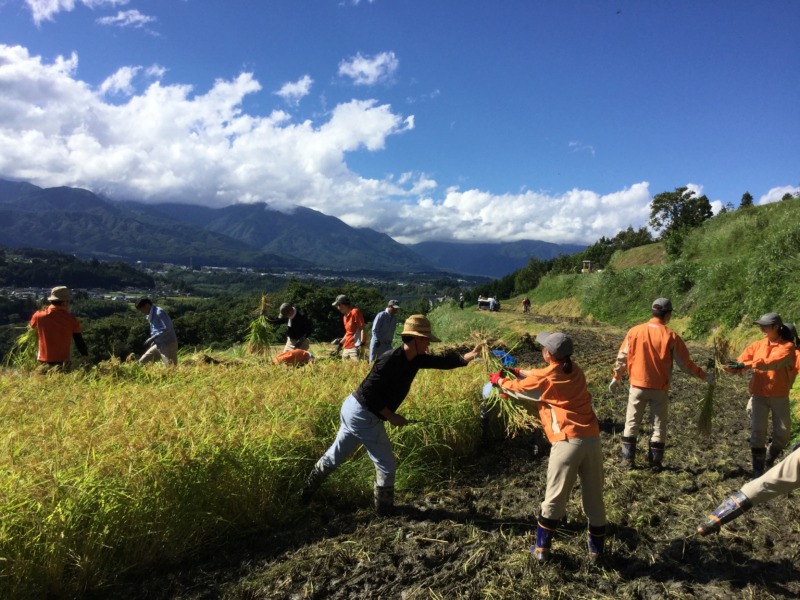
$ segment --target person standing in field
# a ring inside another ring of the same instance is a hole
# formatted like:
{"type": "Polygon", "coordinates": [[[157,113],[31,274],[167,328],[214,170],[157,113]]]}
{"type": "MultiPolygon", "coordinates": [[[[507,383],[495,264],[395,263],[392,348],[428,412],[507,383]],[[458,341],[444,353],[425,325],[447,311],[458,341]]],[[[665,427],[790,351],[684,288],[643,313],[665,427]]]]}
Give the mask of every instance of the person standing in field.
{"type": "Polygon", "coordinates": [[[141,366],[160,359],[167,366],[178,364],[178,343],[176,333],[169,315],[160,307],[154,305],[148,297],[141,297],[136,305],[136,309],[147,318],[150,328],[150,336],[145,342],[147,349],[138,361],[141,366]]]}
{"type": "Polygon", "coordinates": [[[526,296],[522,299],[522,303],[523,313],[528,313],[530,310],[531,303],[528,297],[526,296]]]}
{"type": "Polygon", "coordinates": [[[367,376],[356,390],[345,399],[340,412],[340,426],[334,442],[317,462],[307,478],[301,494],[301,501],[307,503],[326,478],[350,456],[360,445],[364,446],[375,467],[374,507],[379,516],[390,513],[394,505],[394,489],[396,462],[391,442],[385,428],[386,422],[396,427],[404,427],[409,421],[396,411],[406,397],[419,369],[436,369],[447,370],[465,366],[479,355],[481,344],[463,356],[456,354],[437,356],[429,354],[429,343],[440,341],[432,334],[430,322],[424,315],[418,314],[408,318],[401,333],[402,345],[378,356],[367,376]]]}
{"type": "Polygon", "coordinates": [[[373,361],[384,352],[391,350],[393,337],[396,329],[397,321],[397,312],[400,307],[398,301],[393,299],[388,302],[385,310],[378,313],[373,321],[369,355],[369,362],[373,361]]]}
{"type": "Polygon", "coordinates": [[[70,298],[69,289],[64,286],[53,287],[48,298],[49,306],[34,313],[30,321],[30,326],[36,330],[38,339],[38,354],[37,359],[44,368],[58,366],[62,366],[70,360],[71,344],[74,339],[76,347],[82,356],[88,356],[88,348],[82,336],[81,327],[77,318],[69,312],[68,307],[70,298]]]}
{"type": "Polygon", "coordinates": [[[723,525],[737,518],[754,506],[765,503],[778,496],[784,496],[800,487],[800,450],[796,447],[788,454],[786,458],[771,468],[761,476],[748,482],[738,491],[732,494],[702,523],[697,526],[698,533],[703,536],[719,532],[723,525]]]}
{"type": "Polygon", "coordinates": [[[629,468],[634,468],[638,432],[644,415],[645,408],[649,406],[650,417],[653,429],[649,445],[648,462],[653,469],[662,470],[666,443],[669,405],[669,392],[673,363],[677,363],[680,369],[711,384],[714,380],[714,373],[707,374],[691,360],[685,343],[680,336],[667,327],[672,315],[672,302],[667,298],[658,298],[651,304],[652,318],[647,322],[630,329],[620,347],[609,388],[610,393],[616,392],[620,385],[622,376],[627,372],[630,380],[630,388],[627,407],[625,427],[622,438],[622,462],[629,468]]]}
{"type": "Polygon", "coordinates": [[[274,325],[283,324],[287,324],[287,338],[283,353],[297,349],[309,351],[309,338],[313,332],[313,325],[311,321],[302,311],[288,303],[282,303],[279,309],[279,316],[276,318],[267,318],[268,322],[274,325]]]}
{"type": "Polygon", "coordinates": [[[361,347],[363,346],[365,339],[365,321],[362,312],[352,304],[348,296],[342,294],[337,296],[332,306],[336,307],[339,312],[343,315],[343,322],[345,331],[345,335],[341,340],[341,349],[342,360],[359,360],[361,347]]]}
{"type": "Polygon", "coordinates": [[[795,347],[790,332],[777,313],[767,313],[753,323],[760,326],[763,338],[747,347],[736,360],[727,363],[725,371],[735,374],[751,371],[750,385],[751,431],[750,442],[752,461],[752,479],[760,477],[767,468],[771,468],[791,438],[791,418],[789,400],[789,391],[796,373],[795,347]],[[772,438],[768,445],[767,434],[770,412],[772,416],[772,438]]]}
{"type": "Polygon", "coordinates": [[[464,308],[465,299],[463,293],[460,293],[459,296],[459,307],[462,311],[464,308]]]}
{"type": "Polygon", "coordinates": [[[572,361],[573,345],[572,339],[564,333],[540,332],[535,339],[541,344],[546,367],[532,370],[510,369],[519,379],[506,379],[499,372],[490,375],[490,382],[506,395],[539,402],[539,417],[548,439],[552,446],[548,463],[546,492],[537,521],[536,545],[530,550],[540,564],[550,559],[552,539],[561,520],[565,516],[567,503],[575,483],[579,477],[583,507],[588,520],[588,538],[589,560],[595,563],[603,554],[607,520],[603,497],[604,473],[599,424],[592,406],[592,397],[588,391],[585,375],[578,365],[572,361]]]}

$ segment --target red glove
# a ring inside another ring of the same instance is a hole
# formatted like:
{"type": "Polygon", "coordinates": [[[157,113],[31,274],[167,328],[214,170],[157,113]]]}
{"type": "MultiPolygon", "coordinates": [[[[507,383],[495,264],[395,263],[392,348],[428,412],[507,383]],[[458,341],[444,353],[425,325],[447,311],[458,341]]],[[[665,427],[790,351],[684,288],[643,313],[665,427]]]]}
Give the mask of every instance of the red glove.
{"type": "Polygon", "coordinates": [[[521,377],[520,369],[518,368],[505,368],[504,370],[508,373],[512,374],[517,378],[521,377]]]}
{"type": "Polygon", "coordinates": [[[502,376],[500,372],[496,372],[489,375],[489,382],[493,385],[495,386],[499,385],[499,381],[502,377],[502,376]]]}

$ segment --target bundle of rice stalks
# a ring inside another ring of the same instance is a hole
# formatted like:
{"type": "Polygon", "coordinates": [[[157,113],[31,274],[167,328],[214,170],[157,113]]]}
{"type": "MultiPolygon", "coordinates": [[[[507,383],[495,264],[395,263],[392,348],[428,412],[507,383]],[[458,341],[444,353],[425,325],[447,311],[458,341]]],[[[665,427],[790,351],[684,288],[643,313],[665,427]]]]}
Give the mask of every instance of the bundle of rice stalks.
{"type": "Polygon", "coordinates": [[[730,354],[731,344],[729,340],[720,336],[715,336],[713,341],[714,355],[707,365],[707,372],[714,374],[715,384],[709,384],[703,398],[700,402],[697,424],[698,432],[704,435],[710,434],[712,422],[715,410],[714,403],[714,398],[717,379],[730,354]]]}
{"type": "MultiPolygon", "coordinates": [[[[528,432],[543,428],[536,415],[531,413],[515,399],[506,394],[502,393],[498,387],[492,386],[488,396],[484,400],[485,407],[491,412],[497,414],[503,424],[506,435],[513,438],[523,432],[528,432]]],[[[489,374],[501,371],[504,367],[501,358],[497,356],[491,351],[487,340],[478,338],[473,334],[473,339],[484,342],[482,349],[482,358],[487,370],[487,380],[489,374]]],[[[513,379],[515,375],[506,371],[506,376],[513,379]]]]}
{"type": "Polygon", "coordinates": [[[249,326],[249,331],[246,340],[246,345],[249,352],[253,354],[259,354],[271,358],[271,349],[270,345],[274,340],[275,335],[272,326],[267,317],[269,313],[270,305],[269,299],[266,295],[262,295],[258,309],[256,311],[256,316],[251,322],[249,326]]]}
{"type": "Polygon", "coordinates": [[[18,368],[31,368],[36,365],[38,352],[38,338],[36,330],[28,326],[25,331],[17,337],[5,360],[7,366],[18,368]]]}

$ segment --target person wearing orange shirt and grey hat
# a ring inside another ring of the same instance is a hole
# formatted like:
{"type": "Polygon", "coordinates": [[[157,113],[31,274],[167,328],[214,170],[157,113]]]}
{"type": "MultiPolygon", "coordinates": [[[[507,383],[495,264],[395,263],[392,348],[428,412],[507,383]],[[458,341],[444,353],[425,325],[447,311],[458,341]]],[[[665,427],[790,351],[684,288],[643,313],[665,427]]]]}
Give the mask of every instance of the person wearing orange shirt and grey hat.
{"type": "Polygon", "coordinates": [[[603,555],[606,524],[606,515],[603,497],[604,468],[599,426],[583,371],[572,361],[573,341],[567,334],[542,332],[535,338],[542,346],[543,358],[547,364],[546,368],[530,370],[510,369],[519,380],[503,378],[500,372],[490,375],[490,383],[499,387],[501,392],[515,398],[539,402],[539,416],[552,447],[548,463],[546,493],[537,522],[536,545],[530,549],[538,563],[549,561],[552,539],[560,521],[565,515],[567,503],[576,480],[580,478],[583,507],[589,523],[588,532],[589,561],[596,562],[603,555]]]}
{"type": "Polygon", "coordinates": [[[348,296],[342,294],[337,296],[335,300],[332,304],[342,314],[345,334],[341,340],[342,354],[342,360],[359,360],[362,347],[365,341],[365,321],[361,310],[355,307],[350,300],[348,296]]]}
{"type": "Polygon", "coordinates": [[[680,336],[667,327],[673,311],[671,300],[667,298],[657,298],[651,307],[652,319],[630,329],[620,347],[613,372],[613,378],[609,385],[609,391],[614,394],[620,386],[623,375],[627,372],[630,384],[625,426],[622,438],[622,457],[623,465],[634,468],[638,432],[646,409],[649,405],[650,417],[653,427],[647,460],[654,470],[662,470],[667,433],[670,382],[674,362],[683,371],[704,380],[710,384],[714,382],[714,373],[707,374],[690,359],[688,349],[680,336]]]}
{"type": "Polygon", "coordinates": [[[751,371],[749,390],[751,395],[751,435],[750,439],[753,473],[753,479],[760,477],[766,469],[772,467],[777,458],[789,442],[791,434],[791,419],[789,401],[789,393],[795,372],[795,347],[788,329],[778,313],[767,313],[753,323],[759,325],[764,337],[746,348],[735,361],[728,362],[725,371],[736,374],[751,371]],[[772,441],[767,446],[767,432],[770,413],[773,421],[772,441]]]}
{"type": "Polygon", "coordinates": [[[71,343],[74,339],[77,350],[84,356],[88,356],[88,349],[82,336],[80,324],[77,318],[68,312],[68,307],[70,298],[69,289],[64,286],[53,287],[48,298],[49,306],[42,310],[35,312],[30,321],[30,326],[37,331],[39,349],[38,359],[41,364],[52,366],[61,366],[70,360],[71,343]]]}

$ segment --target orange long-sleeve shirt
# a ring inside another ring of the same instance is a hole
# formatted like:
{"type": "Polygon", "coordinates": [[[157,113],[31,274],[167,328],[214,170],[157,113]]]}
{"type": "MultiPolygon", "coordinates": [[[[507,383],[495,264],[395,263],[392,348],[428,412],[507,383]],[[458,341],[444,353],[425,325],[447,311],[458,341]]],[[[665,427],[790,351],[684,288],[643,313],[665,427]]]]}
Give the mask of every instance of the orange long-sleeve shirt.
{"type": "Polygon", "coordinates": [[[781,340],[770,342],[766,337],[747,347],[738,358],[738,362],[744,363],[746,367],[752,369],[752,375],[749,388],[751,394],[764,397],[788,397],[792,382],[792,370],[795,366],[795,347],[793,343],[781,340]]]}
{"type": "Polygon", "coordinates": [[[599,435],[599,425],[592,407],[592,397],[588,391],[585,376],[582,370],[573,361],[571,373],[565,373],[559,363],[540,369],[532,370],[525,378],[517,380],[502,379],[498,382],[503,392],[510,395],[540,402],[539,407],[539,416],[549,441],[553,443],[570,438],[581,438],[599,435]]]}
{"type": "Polygon", "coordinates": [[[621,379],[627,370],[632,387],[657,390],[668,390],[674,362],[683,371],[703,379],[707,374],[691,360],[686,346],[682,339],[659,319],[654,317],[647,322],[630,329],[620,347],[614,370],[614,376],[621,379]]]}

